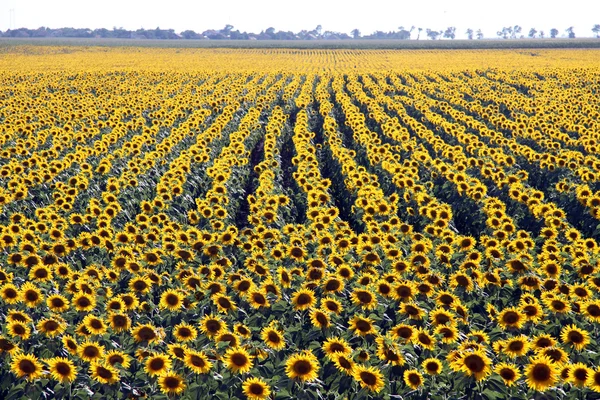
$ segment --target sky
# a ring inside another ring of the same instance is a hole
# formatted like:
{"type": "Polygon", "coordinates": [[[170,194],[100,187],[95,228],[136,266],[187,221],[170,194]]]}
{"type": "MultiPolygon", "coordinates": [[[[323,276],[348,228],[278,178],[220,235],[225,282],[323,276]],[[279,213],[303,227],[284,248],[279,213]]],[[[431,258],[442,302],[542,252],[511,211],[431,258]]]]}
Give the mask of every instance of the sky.
{"type": "Polygon", "coordinates": [[[422,39],[425,29],[442,30],[450,26],[456,26],[457,37],[464,37],[466,28],[481,29],[486,37],[497,37],[495,33],[505,26],[520,25],[523,29],[522,34],[526,35],[532,27],[549,33],[551,28],[557,28],[561,37],[567,28],[573,26],[577,37],[592,37],[592,26],[600,23],[600,1],[596,0],[502,0],[498,1],[468,0],[395,0],[368,0],[359,2],[348,0],[227,0],[223,1],[211,0],[184,1],[180,0],[99,0],[91,2],[84,0],[0,0],[0,31],[23,27],[33,29],[43,26],[51,28],[70,27],[91,29],[120,27],[130,30],[143,29],[173,29],[178,33],[188,29],[200,32],[209,29],[220,29],[229,23],[241,31],[258,33],[270,27],[280,30],[297,32],[304,29],[311,30],[320,24],[323,30],[349,33],[356,28],[364,35],[377,31],[397,31],[399,26],[423,28],[422,39]]]}

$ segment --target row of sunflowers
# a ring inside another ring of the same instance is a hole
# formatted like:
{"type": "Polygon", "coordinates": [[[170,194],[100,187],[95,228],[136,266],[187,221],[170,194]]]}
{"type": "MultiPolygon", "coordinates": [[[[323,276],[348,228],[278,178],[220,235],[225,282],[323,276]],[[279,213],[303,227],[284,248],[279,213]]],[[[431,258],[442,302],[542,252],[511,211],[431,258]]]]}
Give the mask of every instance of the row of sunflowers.
{"type": "Polygon", "coordinates": [[[600,368],[596,355],[600,309],[599,230],[595,221],[600,218],[599,99],[600,68],[587,61],[597,53],[572,51],[565,61],[513,69],[520,53],[482,52],[501,66],[494,69],[477,67],[474,53],[411,52],[410,57],[430,66],[426,69],[394,67],[407,55],[381,51],[242,50],[82,49],[76,52],[26,46],[14,49],[12,61],[0,61],[0,381],[1,398],[185,398],[311,399],[408,398],[599,398],[600,368]],[[462,56],[470,69],[447,61],[462,56]],[[47,65],[53,59],[62,70],[47,65]]]}

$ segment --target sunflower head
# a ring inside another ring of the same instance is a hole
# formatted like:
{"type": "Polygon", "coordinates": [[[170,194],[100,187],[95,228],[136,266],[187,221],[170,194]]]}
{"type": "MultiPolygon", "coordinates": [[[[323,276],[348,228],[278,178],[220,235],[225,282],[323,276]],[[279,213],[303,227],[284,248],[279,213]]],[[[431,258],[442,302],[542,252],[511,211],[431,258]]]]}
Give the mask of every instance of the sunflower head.
{"type": "Polygon", "coordinates": [[[320,366],[316,357],[310,352],[304,351],[306,352],[296,353],[289,357],[286,362],[286,374],[291,379],[296,379],[302,381],[311,381],[317,378],[320,366]]]}
{"type": "Polygon", "coordinates": [[[529,364],[525,368],[526,384],[532,389],[542,392],[549,388],[554,386],[559,380],[559,368],[549,357],[538,355],[530,360],[529,364]]]}
{"type": "Polygon", "coordinates": [[[271,394],[271,390],[269,386],[265,381],[260,378],[253,377],[248,379],[243,383],[242,388],[243,392],[248,399],[249,400],[264,400],[269,398],[271,394]]]}

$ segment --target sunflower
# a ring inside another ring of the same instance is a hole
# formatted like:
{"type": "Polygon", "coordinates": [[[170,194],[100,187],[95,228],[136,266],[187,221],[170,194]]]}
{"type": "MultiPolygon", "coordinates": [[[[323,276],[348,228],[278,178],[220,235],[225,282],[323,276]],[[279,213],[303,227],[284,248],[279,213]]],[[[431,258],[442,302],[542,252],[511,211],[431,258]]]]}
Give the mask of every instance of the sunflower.
{"type": "Polygon", "coordinates": [[[351,294],[351,299],[354,304],[358,305],[362,308],[367,310],[377,308],[378,302],[375,294],[369,290],[365,289],[361,289],[355,288],[351,294]]]}
{"type": "Polygon", "coordinates": [[[409,302],[403,302],[400,306],[400,312],[409,316],[409,318],[413,319],[414,320],[421,320],[425,314],[425,310],[418,306],[416,302],[411,301],[409,302]]]}
{"type": "Polygon", "coordinates": [[[44,265],[38,265],[30,270],[28,276],[31,281],[45,282],[49,281],[53,279],[51,270],[48,266],[44,265]]]}
{"type": "Polygon", "coordinates": [[[323,293],[327,294],[336,293],[342,292],[345,286],[344,281],[340,279],[336,276],[335,275],[333,276],[327,277],[322,283],[321,285],[323,289],[323,293]]]}
{"type": "Polygon", "coordinates": [[[228,343],[228,346],[232,347],[236,347],[238,346],[240,341],[239,337],[235,334],[225,330],[218,335],[214,337],[215,342],[217,343],[221,342],[226,343],[228,343]]]}
{"type": "Polygon", "coordinates": [[[526,320],[534,323],[537,323],[543,319],[544,315],[542,307],[537,303],[525,304],[520,305],[520,310],[525,316],[526,320]]]}
{"type": "Polygon", "coordinates": [[[0,296],[4,301],[5,303],[10,304],[15,304],[20,301],[19,291],[17,287],[11,283],[7,283],[0,288],[0,296]]]}
{"type": "Polygon", "coordinates": [[[569,361],[569,355],[561,348],[557,346],[552,346],[536,350],[536,354],[547,357],[554,363],[558,365],[563,365],[569,361]]]}
{"type": "Polygon", "coordinates": [[[41,291],[36,285],[31,282],[26,282],[21,286],[20,293],[20,298],[23,303],[28,307],[33,308],[42,302],[43,302],[44,298],[41,291]]]}
{"type": "Polygon", "coordinates": [[[454,315],[447,311],[441,308],[437,308],[429,312],[429,319],[434,326],[443,325],[452,325],[454,322],[454,315]]]}
{"type": "Polygon", "coordinates": [[[413,338],[418,329],[410,325],[404,324],[399,324],[390,329],[393,339],[403,342],[410,342],[413,338]]]}
{"type": "Polygon", "coordinates": [[[164,309],[171,311],[175,311],[180,310],[183,306],[183,296],[177,290],[169,289],[162,293],[159,304],[159,308],[164,309]]]}
{"type": "Polygon", "coordinates": [[[50,317],[52,318],[47,318],[40,320],[36,326],[37,329],[45,334],[49,337],[53,337],[62,333],[66,330],[67,326],[66,322],[60,318],[54,318],[50,317]]]}
{"type": "Polygon", "coordinates": [[[185,344],[176,343],[172,343],[167,345],[171,357],[174,357],[182,361],[185,357],[186,352],[190,350],[189,349],[185,344]]]}
{"type": "Polygon", "coordinates": [[[557,342],[551,335],[547,334],[542,334],[535,336],[531,341],[531,345],[535,352],[536,349],[537,350],[549,347],[555,346],[557,342]]]}
{"type": "Polygon", "coordinates": [[[587,331],[583,330],[572,324],[563,328],[560,335],[561,339],[564,344],[569,344],[577,350],[579,351],[586,347],[590,343],[589,334],[587,331]]]}
{"type": "Polygon", "coordinates": [[[559,368],[549,357],[538,355],[533,358],[530,358],[530,362],[525,368],[526,382],[529,388],[538,391],[544,391],[549,388],[554,386],[559,380],[559,368]]]}
{"type": "Polygon", "coordinates": [[[147,277],[138,276],[133,278],[129,281],[129,288],[133,291],[137,292],[141,294],[147,294],[152,288],[152,281],[147,277]]]}
{"type": "Polygon", "coordinates": [[[255,309],[258,309],[262,307],[268,308],[270,305],[269,301],[267,298],[267,294],[266,290],[262,289],[253,288],[247,292],[246,296],[245,296],[251,307],[255,309]]]}
{"type": "Polygon", "coordinates": [[[584,364],[580,362],[568,366],[570,369],[568,382],[572,384],[577,387],[581,387],[585,386],[589,376],[594,372],[584,364]]]}
{"type": "Polygon", "coordinates": [[[507,363],[500,363],[495,366],[494,371],[497,374],[502,378],[506,386],[514,386],[521,376],[519,369],[515,364],[507,363]]]}
{"type": "Polygon", "coordinates": [[[295,260],[297,261],[301,261],[305,258],[306,254],[302,247],[294,245],[292,246],[291,246],[287,249],[287,253],[290,258],[295,260]]]}
{"type": "Polygon", "coordinates": [[[145,342],[152,343],[156,342],[161,339],[158,329],[154,326],[150,324],[139,324],[134,328],[132,330],[132,335],[134,338],[135,342],[145,342]]]}
{"type": "Polygon", "coordinates": [[[104,353],[104,347],[96,342],[86,341],[78,346],[78,353],[79,357],[88,362],[93,362],[98,360],[103,357],[104,353]]]}
{"type": "Polygon", "coordinates": [[[436,303],[438,306],[447,307],[451,307],[458,303],[458,299],[455,294],[452,293],[444,290],[445,291],[439,291],[437,294],[436,299],[436,303]]]}
{"type": "Polygon", "coordinates": [[[171,367],[172,363],[170,359],[167,355],[159,354],[153,354],[148,357],[145,362],[144,369],[146,373],[150,376],[159,376],[165,374],[171,367]]]}
{"type": "Polygon", "coordinates": [[[251,337],[251,332],[249,328],[245,325],[241,323],[236,323],[233,328],[234,332],[243,338],[247,339],[251,337]]]}
{"type": "Polygon", "coordinates": [[[292,276],[290,273],[290,271],[282,267],[277,268],[277,272],[281,286],[284,288],[288,288],[291,286],[292,282],[292,276]]]}
{"type": "Polygon", "coordinates": [[[108,320],[111,328],[115,333],[129,330],[131,326],[131,320],[127,314],[113,313],[108,316],[108,320]]]}
{"type": "Polygon", "coordinates": [[[392,288],[392,283],[384,279],[380,279],[373,285],[377,288],[377,293],[381,295],[382,297],[389,298],[392,296],[393,286],[392,288]]]}
{"type": "Polygon", "coordinates": [[[471,338],[473,338],[474,341],[478,343],[489,343],[490,339],[488,334],[485,331],[481,330],[473,330],[469,332],[467,336],[471,338]]]}
{"type": "Polygon", "coordinates": [[[269,386],[265,381],[260,378],[253,377],[249,378],[243,383],[242,388],[244,395],[250,400],[264,400],[269,398],[271,394],[271,390],[269,386]]]}
{"type": "Polygon", "coordinates": [[[198,333],[196,328],[186,323],[182,322],[173,328],[173,335],[177,341],[182,342],[192,341],[196,338],[198,333]]]}
{"type": "Polygon", "coordinates": [[[503,344],[503,349],[504,353],[513,358],[525,355],[529,351],[530,347],[530,338],[524,335],[519,336],[515,337],[505,340],[503,344]]]}
{"type": "Polygon", "coordinates": [[[11,355],[20,351],[19,347],[14,343],[8,339],[1,335],[0,336],[0,354],[4,353],[5,352],[11,355]]]}
{"type": "Polygon", "coordinates": [[[10,322],[17,322],[28,323],[32,322],[30,315],[23,311],[11,310],[9,312],[8,310],[8,315],[6,316],[6,320],[10,322]]]}
{"type": "Polygon", "coordinates": [[[182,377],[175,373],[171,372],[168,372],[160,376],[158,380],[161,391],[165,394],[179,394],[184,391],[186,386],[182,377]]]}
{"type": "Polygon", "coordinates": [[[552,298],[543,298],[544,304],[553,312],[559,314],[566,314],[571,311],[571,306],[568,300],[562,296],[556,296],[552,298]]]}
{"type": "Polygon", "coordinates": [[[261,332],[261,338],[269,348],[276,350],[280,350],[286,347],[286,343],[283,334],[284,333],[280,331],[271,326],[266,326],[261,332]]]}
{"type": "Polygon", "coordinates": [[[346,355],[352,354],[352,348],[346,340],[340,337],[332,337],[325,340],[322,345],[321,348],[325,354],[325,355],[329,357],[336,353],[340,353],[346,355]]]}
{"type": "Polygon", "coordinates": [[[126,370],[129,368],[131,360],[130,356],[121,351],[115,350],[111,350],[105,354],[104,359],[106,363],[111,366],[115,367],[116,364],[120,364],[122,368],[126,370]]]}
{"type": "Polygon", "coordinates": [[[217,335],[227,328],[225,323],[220,317],[211,315],[205,315],[199,323],[200,325],[200,329],[202,333],[209,337],[213,337],[217,335]]]}
{"type": "Polygon", "coordinates": [[[68,383],[74,381],[76,377],[77,373],[77,369],[71,360],[61,357],[56,357],[45,360],[45,362],[48,366],[49,372],[52,378],[60,382],[64,383],[68,383]]]}
{"type": "Polygon", "coordinates": [[[424,328],[418,328],[414,333],[411,340],[413,344],[418,345],[426,349],[431,350],[435,348],[436,343],[434,337],[424,328]]]}
{"type": "Polygon", "coordinates": [[[236,373],[240,373],[241,374],[249,372],[253,366],[253,361],[251,356],[244,348],[240,347],[229,347],[224,356],[223,360],[227,368],[236,373]]]}
{"type": "Polygon", "coordinates": [[[31,330],[28,325],[22,322],[18,321],[9,321],[6,325],[7,330],[8,334],[12,337],[18,337],[22,340],[27,340],[31,334],[31,330]]]}
{"type": "Polygon", "coordinates": [[[438,375],[443,371],[443,367],[442,362],[435,358],[427,358],[421,364],[426,373],[430,375],[438,375]]]}
{"type": "Polygon", "coordinates": [[[332,297],[326,297],[321,300],[321,308],[325,311],[333,313],[337,315],[340,315],[343,310],[343,307],[340,301],[332,297]]]}
{"type": "Polygon", "coordinates": [[[581,307],[581,311],[586,318],[591,322],[596,323],[600,323],[600,301],[596,300],[589,300],[582,303],[581,307]]]}
{"type": "Polygon", "coordinates": [[[415,390],[422,386],[424,381],[423,377],[420,372],[414,369],[409,369],[403,372],[403,378],[406,385],[415,390]]]}
{"type": "Polygon", "coordinates": [[[349,322],[349,327],[354,333],[364,337],[370,334],[376,334],[376,326],[371,318],[366,317],[359,315],[355,315],[349,322]]]}
{"type": "Polygon", "coordinates": [[[90,333],[96,335],[100,335],[104,334],[107,330],[107,326],[104,320],[93,315],[89,314],[83,319],[83,323],[87,329],[90,333]]]}
{"type": "Polygon", "coordinates": [[[286,375],[291,379],[297,379],[301,381],[312,381],[317,379],[320,367],[317,358],[310,351],[303,351],[305,352],[296,353],[290,356],[286,361],[286,375]]]}
{"type": "Polygon", "coordinates": [[[312,308],[310,312],[310,318],[312,325],[316,328],[320,329],[324,329],[329,327],[331,323],[330,318],[328,313],[320,309],[312,308]]]}
{"type": "Polygon", "coordinates": [[[58,294],[57,294],[46,297],[46,304],[51,311],[57,313],[62,313],[68,310],[70,306],[69,300],[63,296],[58,294]]]}
{"type": "Polygon", "coordinates": [[[597,393],[600,393],[600,366],[595,369],[590,371],[587,378],[586,385],[589,388],[597,393]]]}
{"type": "Polygon", "coordinates": [[[316,298],[314,292],[309,289],[300,289],[295,292],[292,296],[291,300],[295,310],[305,310],[310,308],[314,306],[316,302],[316,298]]]}
{"type": "Polygon", "coordinates": [[[78,354],[79,346],[76,341],[75,338],[69,335],[65,335],[62,337],[62,341],[63,345],[68,352],[74,355],[78,354]]]}
{"type": "Polygon", "coordinates": [[[455,368],[469,376],[473,376],[478,381],[484,379],[491,374],[491,360],[482,350],[467,351],[460,355],[454,363],[455,368]]]}
{"type": "Polygon", "coordinates": [[[366,388],[370,391],[377,393],[381,391],[385,386],[385,382],[382,373],[373,367],[369,367],[360,365],[358,365],[354,368],[353,375],[354,379],[359,383],[362,388],[366,388]]]}
{"type": "Polygon", "coordinates": [[[473,291],[474,287],[472,279],[468,275],[463,272],[459,271],[451,275],[449,279],[449,285],[453,290],[459,287],[463,289],[468,293],[473,291]]]}
{"type": "Polygon", "coordinates": [[[195,351],[189,350],[185,352],[183,361],[187,367],[191,369],[194,373],[201,374],[206,374],[211,369],[213,365],[204,352],[200,351],[195,351]]]}
{"type": "Polygon", "coordinates": [[[393,285],[391,295],[395,300],[400,301],[408,301],[412,300],[418,291],[413,281],[402,280],[397,282],[393,285]]]}
{"type": "Polygon", "coordinates": [[[220,294],[212,295],[212,299],[217,308],[219,312],[226,314],[231,311],[235,311],[237,308],[236,303],[227,296],[220,294]]]}
{"type": "Polygon", "coordinates": [[[29,381],[34,380],[42,376],[43,371],[43,367],[39,362],[36,356],[28,354],[18,353],[12,358],[10,366],[11,370],[18,378],[25,377],[29,381]]]}
{"type": "Polygon", "coordinates": [[[497,315],[496,319],[499,325],[504,329],[512,328],[516,329],[520,329],[526,321],[526,317],[518,308],[514,307],[508,307],[503,310],[497,315]]]}
{"type": "Polygon", "coordinates": [[[114,384],[120,382],[119,372],[117,369],[110,365],[103,364],[96,361],[91,363],[89,371],[90,375],[97,381],[104,384],[114,384]]]}
{"type": "Polygon", "coordinates": [[[354,271],[350,265],[348,264],[342,264],[337,267],[336,271],[336,275],[343,279],[347,281],[350,281],[354,276],[354,271]]]}
{"type": "Polygon", "coordinates": [[[457,327],[454,325],[439,325],[434,329],[434,333],[441,336],[442,343],[450,344],[455,343],[458,339],[458,335],[459,335],[457,327]]]}
{"type": "Polygon", "coordinates": [[[72,303],[75,307],[77,311],[90,311],[94,309],[96,305],[96,301],[94,297],[92,297],[85,293],[81,293],[73,297],[72,303]]]}
{"type": "Polygon", "coordinates": [[[343,373],[350,376],[352,375],[355,365],[354,361],[350,357],[349,355],[337,352],[333,354],[329,357],[330,359],[338,370],[343,373]]]}
{"type": "Polygon", "coordinates": [[[377,355],[380,360],[385,361],[389,363],[394,366],[400,366],[404,365],[406,361],[398,345],[394,343],[393,339],[391,335],[384,336],[380,336],[375,339],[377,346],[377,355]]]}

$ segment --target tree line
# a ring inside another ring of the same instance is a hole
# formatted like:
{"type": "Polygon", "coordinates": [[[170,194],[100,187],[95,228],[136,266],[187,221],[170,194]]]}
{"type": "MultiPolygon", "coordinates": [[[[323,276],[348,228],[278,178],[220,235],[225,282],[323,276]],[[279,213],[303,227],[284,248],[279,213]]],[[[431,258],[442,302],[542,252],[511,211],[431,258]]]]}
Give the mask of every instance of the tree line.
{"type": "MultiPolygon", "coordinates": [[[[241,32],[229,24],[220,30],[211,29],[200,32],[187,30],[177,33],[172,29],[145,29],[129,30],[115,27],[111,30],[104,28],[94,30],[83,28],[59,28],[55,29],[44,27],[33,29],[23,28],[8,30],[4,32],[0,31],[0,37],[35,38],[107,38],[130,39],[200,39],[223,40],[311,40],[326,39],[331,40],[366,39],[395,39],[408,40],[413,39],[420,40],[425,38],[436,40],[443,38],[450,39],[456,39],[456,27],[449,27],[445,29],[438,30],[413,26],[409,28],[401,26],[395,31],[384,32],[379,30],[367,35],[362,35],[359,29],[352,30],[350,34],[326,30],[323,30],[321,24],[311,30],[302,30],[298,32],[276,30],[272,27],[257,33],[241,32]]],[[[497,32],[497,37],[505,39],[514,39],[525,38],[525,33],[520,25],[504,27],[497,32]]],[[[531,28],[527,34],[528,38],[556,38],[560,32],[557,28],[553,28],[548,32],[531,28]]],[[[468,27],[465,33],[468,40],[484,39],[484,33],[479,29],[475,30],[468,27]]],[[[568,38],[576,38],[573,26],[567,28],[564,32],[568,38]]],[[[600,24],[595,24],[591,29],[596,38],[600,38],[600,24]]]]}

